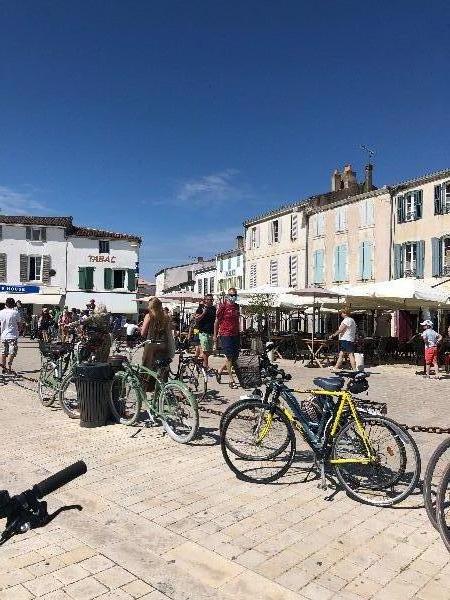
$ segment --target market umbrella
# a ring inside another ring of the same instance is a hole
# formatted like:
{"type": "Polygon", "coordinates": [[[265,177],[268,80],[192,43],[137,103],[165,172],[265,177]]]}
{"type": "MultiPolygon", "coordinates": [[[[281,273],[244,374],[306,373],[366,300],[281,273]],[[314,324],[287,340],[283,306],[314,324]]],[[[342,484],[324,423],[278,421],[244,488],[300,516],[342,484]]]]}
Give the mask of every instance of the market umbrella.
{"type": "Polygon", "coordinates": [[[180,309],[181,313],[180,318],[180,332],[181,334],[182,323],[184,322],[185,312],[188,303],[193,303],[198,302],[204,298],[204,295],[188,290],[179,290],[181,291],[167,293],[162,295],[158,296],[161,301],[167,300],[170,301],[175,301],[180,303],[180,309]]]}

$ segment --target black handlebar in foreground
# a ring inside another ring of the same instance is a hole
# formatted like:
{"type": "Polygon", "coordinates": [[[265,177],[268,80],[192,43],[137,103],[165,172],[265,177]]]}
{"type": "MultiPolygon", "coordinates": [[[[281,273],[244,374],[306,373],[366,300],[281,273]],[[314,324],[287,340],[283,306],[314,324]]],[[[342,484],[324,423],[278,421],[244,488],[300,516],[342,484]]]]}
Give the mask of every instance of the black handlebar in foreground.
{"type": "Polygon", "coordinates": [[[61,507],[50,516],[47,510],[47,502],[38,500],[55,491],[80,476],[86,473],[87,467],[84,461],[78,461],[36,484],[31,488],[11,498],[6,490],[0,490],[0,518],[6,518],[6,528],[0,536],[0,546],[16,534],[25,533],[31,529],[44,526],[54,519],[60,512],[74,508],[82,510],[81,506],[77,505],[61,507]]]}
{"type": "Polygon", "coordinates": [[[80,476],[87,472],[87,467],[85,461],[78,461],[56,473],[44,480],[34,485],[32,489],[38,499],[40,499],[53,492],[80,476]]]}

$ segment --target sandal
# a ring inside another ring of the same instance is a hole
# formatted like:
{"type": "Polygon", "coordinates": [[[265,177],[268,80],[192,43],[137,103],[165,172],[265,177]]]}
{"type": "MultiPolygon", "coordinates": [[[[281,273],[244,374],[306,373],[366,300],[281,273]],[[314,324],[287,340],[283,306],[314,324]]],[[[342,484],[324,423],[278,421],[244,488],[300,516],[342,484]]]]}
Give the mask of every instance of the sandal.
{"type": "Polygon", "coordinates": [[[239,385],[235,382],[231,382],[230,381],[229,386],[231,389],[235,389],[239,388],[239,385]]]}

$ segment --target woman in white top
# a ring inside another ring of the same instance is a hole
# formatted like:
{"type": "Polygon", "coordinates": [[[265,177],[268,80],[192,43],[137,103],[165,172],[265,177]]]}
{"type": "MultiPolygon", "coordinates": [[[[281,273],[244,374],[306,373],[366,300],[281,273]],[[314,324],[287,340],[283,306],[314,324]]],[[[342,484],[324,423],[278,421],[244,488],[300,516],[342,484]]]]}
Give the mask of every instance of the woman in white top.
{"type": "Polygon", "coordinates": [[[343,319],[337,331],[332,334],[329,338],[339,337],[339,355],[335,367],[337,369],[341,369],[345,356],[348,356],[352,369],[356,371],[356,363],[354,354],[355,350],[356,327],[356,323],[352,317],[349,309],[344,308],[341,312],[341,315],[343,319]]]}

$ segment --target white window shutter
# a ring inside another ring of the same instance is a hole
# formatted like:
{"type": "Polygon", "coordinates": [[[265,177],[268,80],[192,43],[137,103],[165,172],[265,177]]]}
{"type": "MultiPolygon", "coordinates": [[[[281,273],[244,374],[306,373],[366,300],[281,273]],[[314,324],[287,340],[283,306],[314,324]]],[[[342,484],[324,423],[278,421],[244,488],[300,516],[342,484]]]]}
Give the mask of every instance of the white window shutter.
{"type": "Polygon", "coordinates": [[[374,225],[374,202],[373,198],[371,198],[367,200],[367,224],[370,226],[374,225]]]}
{"type": "Polygon", "coordinates": [[[360,222],[361,227],[366,227],[367,225],[367,200],[364,200],[359,204],[360,222]]]}
{"type": "Polygon", "coordinates": [[[340,231],[340,208],[336,208],[335,211],[335,229],[336,231],[340,231]]]}
{"type": "Polygon", "coordinates": [[[256,247],[258,247],[259,249],[260,243],[260,226],[256,226],[256,247]]]}
{"type": "Polygon", "coordinates": [[[268,222],[268,243],[269,245],[272,244],[273,240],[273,229],[272,222],[268,222]]]}
{"type": "Polygon", "coordinates": [[[279,218],[278,221],[278,242],[282,241],[281,240],[282,232],[282,218],[279,218]]]}

